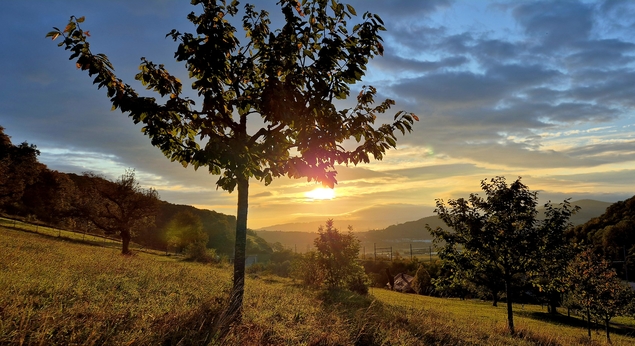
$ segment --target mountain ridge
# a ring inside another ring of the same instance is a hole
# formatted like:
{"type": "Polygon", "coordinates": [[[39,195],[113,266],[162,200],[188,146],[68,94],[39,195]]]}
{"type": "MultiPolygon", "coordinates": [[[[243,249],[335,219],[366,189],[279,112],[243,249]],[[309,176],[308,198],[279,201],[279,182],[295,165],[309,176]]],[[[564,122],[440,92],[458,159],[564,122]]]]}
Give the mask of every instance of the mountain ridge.
{"type": "MultiPolygon", "coordinates": [[[[427,230],[426,224],[433,228],[446,226],[436,215],[431,215],[419,219],[391,225],[381,229],[370,229],[366,231],[356,231],[356,235],[363,244],[385,243],[430,242],[434,239],[427,230]]],[[[317,235],[318,228],[324,222],[314,221],[303,223],[291,223],[278,225],[290,230],[267,230],[266,227],[256,230],[258,235],[270,243],[280,242],[285,247],[304,252],[306,246],[310,246],[317,235]],[[291,230],[297,224],[314,226],[313,231],[307,231],[291,230]]],[[[574,226],[581,225],[595,217],[601,216],[612,203],[588,199],[584,199],[570,202],[572,206],[579,206],[580,210],[569,219],[574,226]]],[[[357,220],[335,220],[336,228],[345,231],[348,222],[353,222],[357,220]]],[[[540,213],[545,207],[538,207],[540,213]]]]}

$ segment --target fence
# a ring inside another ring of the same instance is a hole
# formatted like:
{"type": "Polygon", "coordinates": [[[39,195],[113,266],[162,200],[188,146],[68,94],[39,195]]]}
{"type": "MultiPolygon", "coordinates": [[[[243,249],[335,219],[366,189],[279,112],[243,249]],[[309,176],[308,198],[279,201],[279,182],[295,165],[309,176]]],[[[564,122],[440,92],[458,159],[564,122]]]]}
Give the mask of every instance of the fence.
{"type": "MultiPolygon", "coordinates": [[[[410,261],[415,257],[426,257],[431,263],[435,257],[436,259],[437,253],[432,250],[434,250],[432,245],[425,247],[417,248],[413,248],[412,242],[408,244],[408,249],[400,248],[401,252],[395,246],[384,246],[378,247],[377,243],[373,243],[373,247],[372,252],[368,253],[366,251],[366,246],[362,246],[362,259],[367,259],[369,254],[373,260],[385,260],[392,261],[396,258],[401,258],[406,257],[403,255],[409,255],[410,261]]],[[[405,244],[401,245],[405,247],[405,244]]]]}

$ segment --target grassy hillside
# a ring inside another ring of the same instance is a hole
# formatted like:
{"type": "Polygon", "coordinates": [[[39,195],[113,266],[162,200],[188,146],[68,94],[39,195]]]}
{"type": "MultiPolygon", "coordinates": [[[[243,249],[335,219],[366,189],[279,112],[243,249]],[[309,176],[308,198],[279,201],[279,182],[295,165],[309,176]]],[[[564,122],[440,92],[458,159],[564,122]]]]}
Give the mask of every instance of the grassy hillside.
{"type": "MultiPolygon", "coordinates": [[[[247,277],[244,318],[240,324],[229,326],[224,337],[218,338],[223,322],[221,313],[228,295],[231,271],[228,267],[179,262],[169,257],[141,253],[134,256],[121,256],[116,249],[99,247],[0,227],[0,345],[200,345],[212,331],[211,344],[240,345],[534,345],[562,345],[585,344],[585,332],[579,319],[562,317],[552,321],[539,306],[517,306],[518,336],[510,337],[505,330],[505,312],[503,307],[495,308],[488,303],[444,299],[402,294],[374,288],[368,298],[345,292],[326,292],[306,289],[289,280],[275,277],[247,277]]],[[[623,325],[614,325],[614,345],[629,345],[635,343],[635,338],[626,336],[631,330],[632,319],[622,319],[623,325]]],[[[601,330],[593,336],[597,341],[603,338],[601,330]]]]}

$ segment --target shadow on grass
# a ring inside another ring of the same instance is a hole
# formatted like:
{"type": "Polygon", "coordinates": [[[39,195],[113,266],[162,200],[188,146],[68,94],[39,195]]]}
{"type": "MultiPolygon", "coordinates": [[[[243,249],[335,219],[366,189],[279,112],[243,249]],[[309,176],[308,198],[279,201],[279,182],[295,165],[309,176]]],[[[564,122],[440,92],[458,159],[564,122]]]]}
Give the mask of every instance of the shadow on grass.
{"type": "MultiPolygon", "coordinates": [[[[514,314],[520,316],[548,323],[580,328],[587,329],[587,322],[582,318],[560,314],[551,314],[547,312],[514,311],[514,314]]],[[[627,336],[631,337],[635,335],[635,327],[616,323],[610,323],[610,333],[613,334],[627,336]]],[[[592,329],[604,331],[604,325],[601,323],[592,323],[592,329]]]]}
{"type": "Polygon", "coordinates": [[[77,239],[71,238],[64,236],[59,236],[42,233],[18,227],[8,226],[1,226],[6,229],[19,232],[28,233],[40,236],[47,239],[68,242],[78,244],[88,245],[92,246],[101,247],[113,247],[111,246],[106,246],[110,243],[105,242],[101,242],[88,240],[77,239]]]}

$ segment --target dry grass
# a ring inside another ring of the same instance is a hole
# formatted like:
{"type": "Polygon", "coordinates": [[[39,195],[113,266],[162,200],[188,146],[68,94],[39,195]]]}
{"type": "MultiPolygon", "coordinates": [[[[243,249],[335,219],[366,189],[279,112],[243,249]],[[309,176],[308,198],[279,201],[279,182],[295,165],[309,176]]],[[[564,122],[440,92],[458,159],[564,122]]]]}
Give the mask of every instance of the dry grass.
{"type": "MultiPolygon", "coordinates": [[[[227,267],[180,262],[164,256],[141,254],[134,256],[121,256],[117,248],[104,248],[0,227],[0,345],[199,345],[209,339],[213,345],[547,345],[603,344],[603,333],[594,334],[595,343],[587,343],[585,330],[569,320],[548,321],[539,306],[518,307],[516,322],[519,331],[515,337],[509,336],[505,328],[505,307],[493,308],[489,303],[425,297],[374,289],[368,297],[342,291],[328,292],[306,289],[287,279],[265,276],[251,276],[247,278],[242,322],[229,326],[226,335],[218,335],[219,318],[229,294],[231,269],[227,267]]],[[[635,338],[614,334],[614,345],[635,344],[635,338]]]]}

